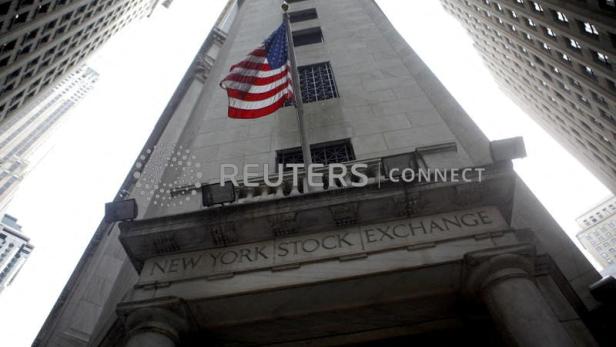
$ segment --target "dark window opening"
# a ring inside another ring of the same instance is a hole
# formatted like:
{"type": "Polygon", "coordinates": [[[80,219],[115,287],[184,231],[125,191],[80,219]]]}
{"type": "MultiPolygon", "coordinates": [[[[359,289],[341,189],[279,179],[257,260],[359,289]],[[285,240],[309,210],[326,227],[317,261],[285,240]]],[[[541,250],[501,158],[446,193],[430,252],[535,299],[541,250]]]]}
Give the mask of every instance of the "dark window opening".
{"type": "Polygon", "coordinates": [[[35,12],[35,16],[39,14],[46,13],[49,11],[51,3],[45,3],[47,4],[39,5],[35,12]]]}
{"type": "Polygon", "coordinates": [[[616,1],[614,0],[599,0],[599,4],[600,8],[605,10],[612,11],[616,11],[616,1]]]}
{"type": "Polygon", "coordinates": [[[56,26],[57,20],[54,20],[50,22],[45,25],[43,29],[44,30],[46,31],[52,29],[56,26]]]}
{"type": "MultiPolygon", "coordinates": [[[[313,163],[328,165],[334,163],[342,163],[356,160],[350,139],[345,139],[315,144],[310,146],[311,154],[313,163]]],[[[278,164],[294,164],[303,163],[303,156],[301,147],[294,147],[296,148],[285,149],[277,151],[276,162],[278,164]]]]}
{"type": "Polygon", "coordinates": [[[611,63],[608,56],[604,53],[599,52],[592,50],[591,51],[591,52],[595,61],[600,64],[604,66],[604,67],[611,68],[611,63]]]}
{"type": "Polygon", "coordinates": [[[317,64],[297,67],[300,79],[302,99],[304,103],[314,102],[338,97],[337,89],[331,65],[327,62],[317,64]]]}
{"type": "Polygon", "coordinates": [[[293,42],[295,47],[323,42],[323,37],[321,29],[317,27],[318,28],[312,28],[299,31],[293,32],[293,42]]]}
{"type": "Polygon", "coordinates": [[[33,39],[37,36],[38,32],[38,29],[35,29],[27,34],[24,38],[25,41],[28,41],[33,39]]]}
{"type": "Polygon", "coordinates": [[[15,48],[16,44],[16,40],[14,40],[0,46],[0,53],[4,53],[9,51],[15,48]]]}
{"type": "Polygon", "coordinates": [[[308,9],[300,11],[289,13],[289,19],[291,23],[294,23],[318,18],[317,14],[316,9],[312,8],[313,9],[308,9]]]}
{"type": "Polygon", "coordinates": [[[8,13],[11,3],[9,0],[8,2],[7,2],[0,4],[0,15],[4,15],[8,13]]]}
{"type": "Polygon", "coordinates": [[[598,30],[595,25],[589,22],[584,22],[579,20],[577,21],[580,32],[585,35],[590,37],[597,38],[598,38],[599,34],[598,30]]]}
{"type": "Polygon", "coordinates": [[[27,12],[23,12],[25,13],[18,14],[13,18],[9,27],[10,29],[13,25],[17,25],[25,23],[27,20],[28,14],[27,12]]]}
{"type": "Polygon", "coordinates": [[[22,69],[17,69],[11,72],[11,73],[7,75],[6,80],[7,81],[9,81],[15,79],[20,74],[21,70],[22,69]]]}

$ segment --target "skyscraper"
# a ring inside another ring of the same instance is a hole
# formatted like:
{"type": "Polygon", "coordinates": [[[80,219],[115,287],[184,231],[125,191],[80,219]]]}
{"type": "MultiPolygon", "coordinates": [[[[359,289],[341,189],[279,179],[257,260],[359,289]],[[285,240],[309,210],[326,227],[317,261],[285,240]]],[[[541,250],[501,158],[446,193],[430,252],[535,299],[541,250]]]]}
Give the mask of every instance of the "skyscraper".
{"type": "Polygon", "coordinates": [[[306,170],[278,171],[276,164],[299,164],[302,160],[296,110],[290,105],[269,116],[248,121],[227,118],[228,98],[219,85],[231,66],[241,61],[281,24],[280,3],[267,0],[230,1],[182,80],[112,204],[108,205],[109,222],[102,222],[34,343],[39,346],[291,345],[399,344],[410,345],[497,345],[503,341],[516,345],[568,346],[593,344],[595,338],[604,341],[608,331],[586,329],[600,304],[587,288],[601,277],[513,172],[511,160],[525,155],[520,138],[489,142],[387,19],[373,0],[307,0],[291,2],[289,12],[311,154],[323,184],[311,184],[306,170]],[[447,179],[405,182],[411,174],[446,169],[447,179]],[[112,219],[131,210],[133,200],[138,207],[137,218],[127,215],[122,223],[112,223],[112,219]]]}
{"type": "Polygon", "coordinates": [[[535,0],[468,0],[462,1],[442,0],[445,9],[459,20],[471,35],[477,49],[499,84],[525,111],[612,191],[616,193],[616,74],[615,70],[616,46],[616,3],[612,0],[535,0]]]}
{"type": "Polygon", "coordinates": [[[149,0],[4,0],[0,2],[0,124],[29,100],[58,80],[79,63],[88,55],[129,22],[150,13],[155,1],[149,0]]]}
{"type": "Polygon", "coordinates": [[[33,249],[33,246],[29,243],[29,239],[21,233],[21,226],[17,224],[17,219],[9,215],[4,214],[0,223],[0,294],[13,281],[33,249]]]}
{"type": "Polygon", "coordinates": [[[577,219],[578,224],[582,229],[576,236],[585,249],[592,255],[594,259],[604,267],[602,274],[606,276],[610,275],[616,277],[616,197],[611,197],[584,214],[577,219]]]}
{"type": "Polygon", "coordinates": [[[61,119],[93,86],[98,78],[98,73],[87,66],[81,66],[61,81],[46,95],[33,102],[33,107],[18,112],[24,112],[0,127],[0,211],[4,210],[14,194],[20,182],[31,166],[35,164],[31,162],[33,153],[41,145],[61,119]]]}

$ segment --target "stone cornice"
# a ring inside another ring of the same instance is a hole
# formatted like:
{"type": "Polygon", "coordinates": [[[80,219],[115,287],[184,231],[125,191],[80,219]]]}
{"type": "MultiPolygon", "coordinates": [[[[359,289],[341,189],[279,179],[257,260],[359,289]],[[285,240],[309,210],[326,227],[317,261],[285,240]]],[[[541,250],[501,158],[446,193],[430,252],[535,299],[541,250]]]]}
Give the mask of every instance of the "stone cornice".
{"type": "Polygon", "coordinates": [[[341,226],[356,223],[372,223],[406,217],[414,217],[489,205],[498,207],[508,223],[510,217],[516,176],[510,165],[487,167],[482,182],[466,183],[436,183],[423,185],[385,182],[379,188],[375,185],[309,194],[251,203],[216,207],[190,213],[121,223],[120,239],[135,268],[140,271],[146,259],[156,256],[246,243],[269,239],[290,233],[312,233],[335,229],[341,226]]]}

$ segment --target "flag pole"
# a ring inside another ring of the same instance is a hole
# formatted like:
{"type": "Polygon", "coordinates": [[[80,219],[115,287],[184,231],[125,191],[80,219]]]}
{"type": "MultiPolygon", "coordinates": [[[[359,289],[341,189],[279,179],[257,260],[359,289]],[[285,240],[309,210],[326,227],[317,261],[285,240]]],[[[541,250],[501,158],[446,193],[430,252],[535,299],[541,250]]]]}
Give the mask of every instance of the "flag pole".
{"type": "MultiPolygon", "coordinates": [[[[283,20],[284,20],[287,32],[287,37],[288,53],[291,66],[291,70],[294,95],[299,127],[301,145],[306,173],[308,169],[308,166],[312,164],[311,154],[304,122],[304,114],[299,75],[297,68],[292,32],[290,26],[290,21],[288,11],[288,5],[286,1],[283,1],[282,7],[283,11],[283,20]]],[[[311,190],[309,186],[307,191],[311,190]]]]}

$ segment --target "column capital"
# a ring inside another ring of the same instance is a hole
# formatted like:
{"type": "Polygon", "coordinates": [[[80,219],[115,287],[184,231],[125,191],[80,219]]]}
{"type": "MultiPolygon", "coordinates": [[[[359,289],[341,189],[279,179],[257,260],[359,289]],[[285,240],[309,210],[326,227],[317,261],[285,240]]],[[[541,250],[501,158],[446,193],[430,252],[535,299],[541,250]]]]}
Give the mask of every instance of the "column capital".
{"type": "Polygon", "coordinates": [[[495,248],[465,255],[466,269],[466,280],[464,284],[465,293],[473,300],[482,302],[491,316],[505,343],[512,346],[545,347],[566,347],[575,345],[561,324],[548,304],[534,281],[535,253],[534,245],[521,244],[516,246],[495,248]]]}
{"type": "Polygon", "coordinates": [[[463,287],[464,293],[472,298],[477,299],[481,292],[486,288],[498,282],[512,278],[518,278],[523,277],[532,280],[534,274],[535,252],[534,246],[525,244],[517,246],[497,248],[469,253],[464,256],[464,265],[465,279],[463,287]]]}
{"type": "Polygon", "coordinates": [[[154,333],[165,336],[178,344],[180,340],[180,334],[189,330],[189,324],[188,313],[183,302],[176,298],[165,298],[161,300],[150,300],[135,302],[130,302],[120,303],[117,308],[118,315],[123,319],[127,334],[127,338],[146,332],[154,333]]]}

